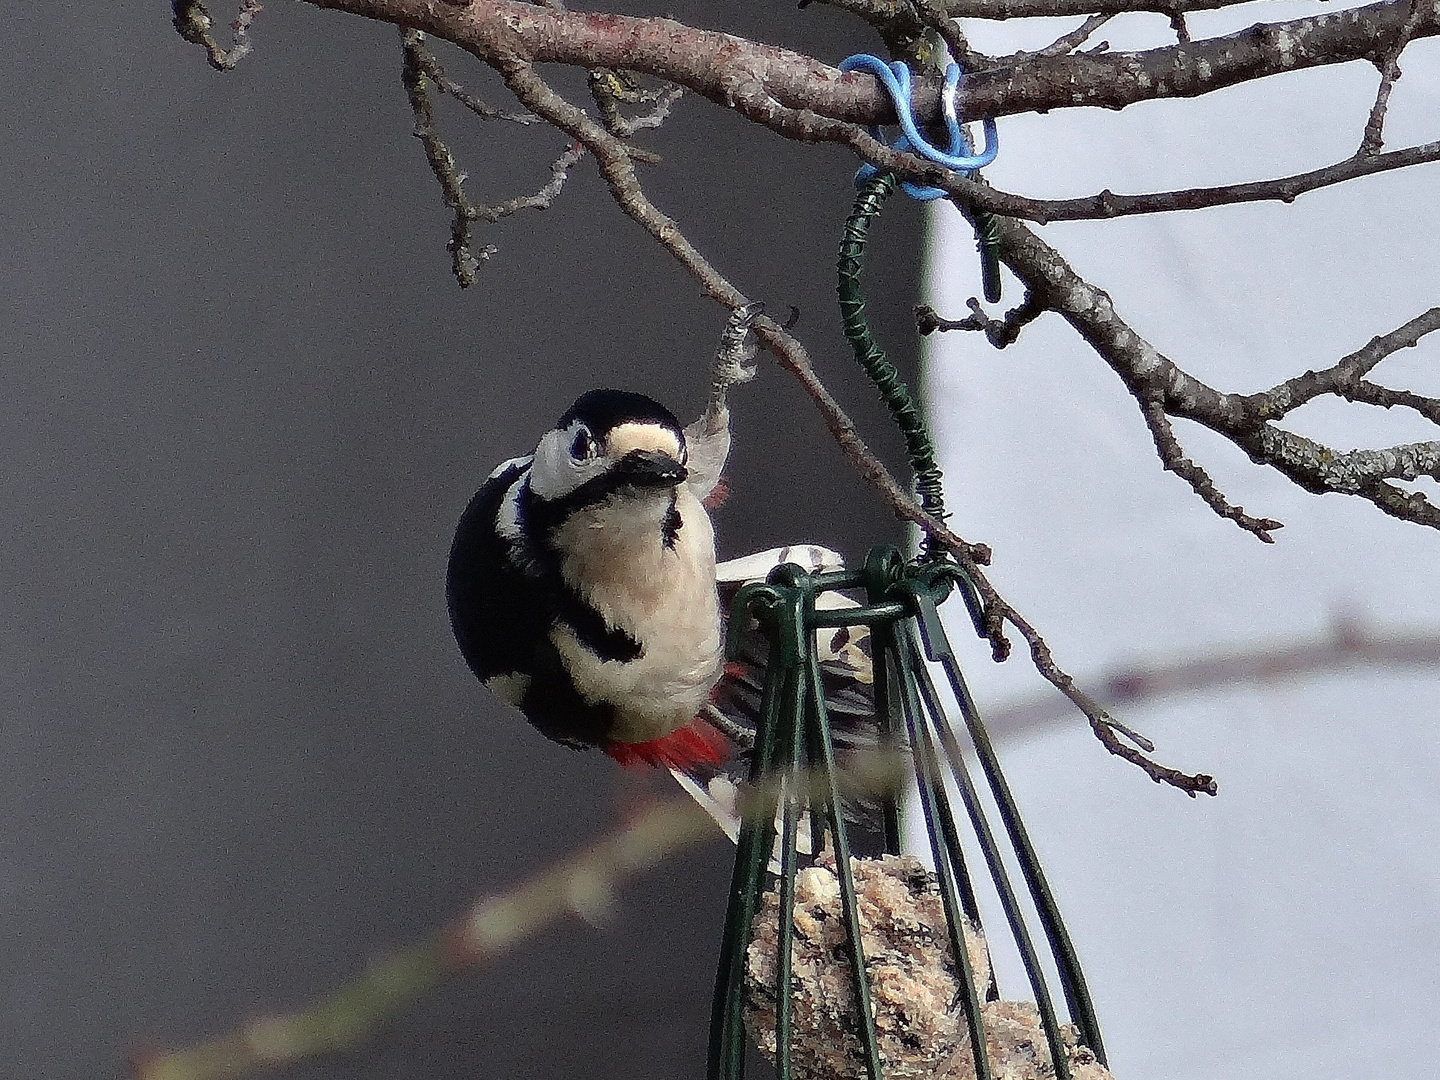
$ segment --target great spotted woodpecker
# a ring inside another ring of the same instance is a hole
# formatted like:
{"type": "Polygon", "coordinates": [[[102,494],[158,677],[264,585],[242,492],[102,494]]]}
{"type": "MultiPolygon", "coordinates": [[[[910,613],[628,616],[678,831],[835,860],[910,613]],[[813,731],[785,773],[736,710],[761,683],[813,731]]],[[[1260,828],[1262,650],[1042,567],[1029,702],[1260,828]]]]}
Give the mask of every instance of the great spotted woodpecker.
{"type": "Polygon", "coordinates": [[[507,461],[492,473],[463,514],[451,549],[447,582],[449,612],[456,639],[471,669],[497,697],[518,707],[543,734],[566,745],[599,747],[616,759],[683,768],[698,762],[721,763],[726,742],[698,717],[722,674],[722,623],[717,594],[714,535],[704,500],[716,486],[730,446],[728,414],[722,405],[683,430],[669,410],[641,394],[601,388],[582,395],[528,457],[507,461]]]}
{"type": "MultiPolygon", "coordinates": [[[[747,332],[758,307],[737,309],[717,351],[710,402],[701,418],[683,429],[669,409],[638,393],[601,388],[582,395],[528,455],[500,464],[474,496],[460,521],[450,554],[446,588],[451,622],[462,653],[473,672],[498,698],[517,707],[545,736],[575,748],[597,747],[621,763],[665,766],[733,837],[737,822],[734,796],[759,709],[767,644],[754,627],[736,628],[739,662],[723,664],[724,609],[739,586],[788,561],[816,573],[843,567],[839,554],[814,544],[780,548],[717,565],[713,531],[706,504],[716,493],[731,444],[726,390],[753,375],[747,332]]],[[[874,711],[867,640],[862,630],[819,633],[816,643],[837,742],[845,749],[874,744],[874,711]]],[[[834,594],[821,598],[826,605],[851,602],[834,594]]]]}

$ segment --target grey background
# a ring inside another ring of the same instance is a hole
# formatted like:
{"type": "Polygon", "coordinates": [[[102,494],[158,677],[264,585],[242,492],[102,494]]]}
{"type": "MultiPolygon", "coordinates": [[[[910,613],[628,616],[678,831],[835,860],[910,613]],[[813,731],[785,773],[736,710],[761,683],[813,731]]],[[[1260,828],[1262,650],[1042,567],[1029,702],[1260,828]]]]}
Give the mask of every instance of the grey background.
{"type": "MultiPolygon", "coordinates": [[[[173,34],[165,2],[8,6],[0,50],[4,208],[0,212],[0,417],[0,680],[0,1054],[15,1076],[112,1076],[133,1044],[180,1044],[328,990],[378,952],[415,940],[479,893],[505,887],[606,830],[645,788],[607,761],[550,746],[476,687],[451,644],[440,592],[454,518],[494,462],[525,450],[578,391],[606,382],[647,390],[692,415],[722,315],[611,202],[585,163],[555,208],[479,234],[502,249],[468,294],[448,277],[447,216],[410,130],[393,30],[279,1],[258,19],[255,56],[223,77],[173,34]]],[[[1435,680],[1374,676],[1232,692],[1128,715],[1175,764],[1218,774],[1221,799],[1190,802],[1106,757],[1075,721],[1005,751],[1008,768],[1084,955],[1119,1077],[1432,1075],[1434,1056],[1405,1033],[1432,1029],[1439,1013],[1435,680]]],[[[1055,320],[1046,318],[1005,354],[951,336],[930,368],[958,524],[997,549],[996,579],[1082,675],[1126,660],[1321,630],[1340,606],[1387,625],[1434,626],[1440,600],[1433,533],[1393,522],[1353,500],[1306,497],[1195,430],[1181,433],[1240,503],[1288,522],[1270,549],[1215,518],[1154,462],[1145,432],[1111,375],[1055,320]]],[[[1334,358],[1434,303],[1434,169],[1367,181],[1295,203],[1050,231],[1155,343],[1211,380],[1248,389],[1334,358]]],[[[716,843],[627,888],[608,929],[570,924],[445,991],[358,1055],[301,1069],[310,1077],[698,1076],[728,851],[716,843]]],[[[650,192],[740,286],[781,312],[794,303],[822,371],[884,451],[897,449],[850,371],[833,312],[831,259],[854,162],[831,148],[795,149],[688,98],[666,130],[644,138],[667,162],[645,173],[650,192]]],[[[1005,120],[994,180],[1013,189],[1056,195],[1235,180],[1317,166],[1354,148],[1376,76],[1354,64],[1179,103],[1005,120]]],[[[898,530],[842,464],[798,390],[773,366],[737,399],[733,499],[717,518],[723,555],[805,538],[856,552],[898,530]]],[[[549,134],[477,125],[442,103],[442,119],[478,199],[538,188],[561,144],[549,134]]],[[[817,6],[693,2],[663,9],[836,59],[872,42],[817,6]]],[[[918,287],[921,214],[896,204],[877,230],[870,265],[880,335],[913,373],[906,313],[918,287]]],[[[1391,146],[1433,138],[1440,102],[1437,41],[1412,46],[1392,105],[1391,146]]],[[[970,237],[940,210],[930,260],[931,297],[952,313],[977,289],[970,237]]],[[[1301,429],[1343,444],[1426,437],[1399,417],[1309,409],[1301,429]]],[[[1037,689],[1022,662],[994,667],[957,627],[982,702],[1037,689]]],[[[1194,32],[1307,12],[1321,5],[1264,3],[1193,20],[1194,32]]],[[[1438,392],[1429,345],[1385,363],[1399,384],[1438,392]]],[[[1163,21],[1139,18],[1105,29],[1116,48],[1164,38],[1163,21]]],[[[441,54],[454,75],[504,100],[464,57],[441,54]]]]}
{"type": "MultiPolygon", "coordinates": [[[[454,520],[494,463],[526,450],[580,390],[610,383],[655,393],[684,416],[698,411],[722,314],[612,202],[584,162],[555,208],[477,235],[502,251],[464,294],[448,275],[448,217],[411,130],[394,29],[277,0],[257,20],[254,56],[223,77],[171,31],[166,2],[7,6],[0,44],[0,253],[0,576],[0,1069],[19,1077],[113,1076],[131,1045],[179,1045],[330,989],[381,950],[407,944],[453,915],[472,895],[505,887],[604,832],[639,793],[609,760],[553,747],[488,699],[460,662],[444,618],[442,570],[454,520]]],[[[390,1029],[364,1054],[303,1069],[311,1077],[699,1076],[729,851],[717,842],[628,888],[608,930],[568,925],[450,989],[390,1029]]],[[[652,194],[739,285],[781,313],[795,303],[822,372],[887,450],[893,449],[844,353],[832,301],[833,250],[849,197],[850,158],[755,133],[704,101],[686,99],[652,145],[667,161],[646,174],[652,194]]],[[[723,555],[794,540],[823,540],[852,551],[900,532],[840,460],[796,386],[772,366],[736,399],[735,495],[718,520],[723,555]]],[[[480,125],[442,102],[442,117],[475,198],[498,199],[539,187],[564,142],[550,133],[480,125]]],[[[869,42],[834,13],[779,4],[667,4],[681,19],[738,29],[835,59],[869,42]]],[[[914,349],[906,314],[918,288],[921,214],[896,209],[878,232],[870,272],[886,282],[877,325],[902,359],[914,349]]],[[[454,75],[500,102],[504,95],[462,55],[441,53],[454,75]]]]}

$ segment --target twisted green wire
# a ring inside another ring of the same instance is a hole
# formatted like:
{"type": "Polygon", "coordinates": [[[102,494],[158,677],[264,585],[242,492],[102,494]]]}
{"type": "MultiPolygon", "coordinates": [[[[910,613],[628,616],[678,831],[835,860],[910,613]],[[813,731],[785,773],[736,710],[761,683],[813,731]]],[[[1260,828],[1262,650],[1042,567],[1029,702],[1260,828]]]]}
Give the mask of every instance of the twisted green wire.
{"type": "Polygon", "coordinates": [[[989,303],[998,303],[1002,296],[999,249],[1000,245],[998,223],[994,214],[979,207],[971,206],[969,210],[976,235],[977,247],[981,260],[982,287],[985,298],[989,303]]]}
{"type": "MultiPolygon", "coordinates": [[[[895,190],[900,182],[893,172],[883,171],[870,178],[858,191],[852,210],[845,223],[840,246],[837,288],[844,332],[858,362],[872,380],[904,437],[920,504],[925,511],[941,521],[946,517],[943,494],[943,476],[937,461],[934,444],[919,407],[897,371],[873,337],[867,321],[860,279],[870,223],[878,214],[883,203],[895,190]]],[[[941,557],[928,536],[922,541],[921,560],[926,561],[941,557]]]]}

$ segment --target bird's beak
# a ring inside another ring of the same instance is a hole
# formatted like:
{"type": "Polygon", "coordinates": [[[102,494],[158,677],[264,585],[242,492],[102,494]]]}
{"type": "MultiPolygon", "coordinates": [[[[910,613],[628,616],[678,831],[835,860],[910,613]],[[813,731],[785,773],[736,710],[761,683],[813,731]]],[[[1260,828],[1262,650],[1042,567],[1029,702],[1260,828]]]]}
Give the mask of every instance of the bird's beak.
{"type": "Polygon", "coordinates": [[[624,455],[614,468],[614,475],[623,483],[641,487],[678,485],[688,477],[688,470],[671,456],[660,451],[632,450],[624,455]]]}

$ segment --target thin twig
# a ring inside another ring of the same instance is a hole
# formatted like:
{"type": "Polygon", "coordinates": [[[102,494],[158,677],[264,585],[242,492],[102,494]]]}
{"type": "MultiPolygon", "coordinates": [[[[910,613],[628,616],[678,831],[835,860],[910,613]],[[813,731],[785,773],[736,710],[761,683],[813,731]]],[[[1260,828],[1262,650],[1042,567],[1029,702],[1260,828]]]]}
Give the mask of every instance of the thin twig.
{"type": "Polygon", "coordinates": [[[590,92],[599,110],[603,124],[610,133],[621,139],[629,139],[636,131],[659,128],[668,117],[674,105],[684,93],[683,88],[672,86],[649,90],[640,87],[637,79],[629,72],[607,68],[596,68],[589,71],[587,79],[590,92]],[[654,105],[650,112],[634,117],[624,117],[619,108],[620,103],[654,105]]]}
{"type": "Polygon", "coordinates": [[[237,16],[231,24],[232,44],[229,50],[222,48],[211,34],[212,19],[200,0],[173,0],[172,6],[174,27],[183,39],[204,48],[210,65],[218,71],[232,71],[253,49],[249,36],[249,30],[255,18],[263,9],[258,0],[242,0],[237,16]]]}
{"type": "MultiPolygon", "coordinates": [[[[992,58],[972,48],[960,21],[950,16],[941,0],[919,0],[914,6],[923,27],[934,31],[943,40],[952,59],[967,73],[972,73],[992,66],[992,58]]],[[[904,8],[904,4],[896,4],[896,8],[904,8]]]]}
{"type": "Polygon", "coordinates": [[[915,310],[917,330],[923,335],[954,330],[983,331],[990,344],[998,349],[1004,349],[1017,340],[1023,328],[1050,308],[1034,291],[1027,289],[1025,296],[1020,304],[1005,314],[1002,320],[995,320],[986,315],[977,297],[971,297],[966,302],[972,314],[960,320],[949,320],[942,317],[929,305],[918,306],[915,310]]]}
{"type": "Polygon", "coordinates": [[[667,120],[673,107],[685,93],[682,87],[669,87],[655,101],[654,108],[648,112],[628,119],[626,125],[631,132],[658,128],[667,120]]]}
{"type": "Polygon", "coordinates": [[[402,30],[403,64],[402,79],[415,119],[414,135],[422,142],[430,167],[440,185],[445,204],[452,212],[451,238],[447,246],[452,258],[452,271],[461,288],[475,284],[479,264],[487,260],[498,250],[491,244],[476,250],[471,247],[470,226],[477,221],[492,223],[526,209],[548,209],[564,187],[570,167],[584,156],[585,150],[577,144],[570,146],[550,165],[551,179],[535,193],[515,197],[494,205],[472,203],[463,191],[464,175],[458,171],[451,151],[440,136],[426,86],[427,78],[423,36],[418,30],[402,30]]]}
{"type": "Polygon", "coordinates": [[[1440,329],[1440,305],[1417,316],[1390,333],[1377,336],[1365,345],[1328,368],[1317,371],[1310,371],[1282,382],[1268,390],[1245,398],[1246,405],[1261,419],[1277,419],[1322,395],[1330,394],[1381,405],[1403,404],[1415,409],[1440,425],[1440,400],[1407,394],[1408,400],[1398,400],[1403,391],[1389,391],[1362,380],[1382,361],[1402,349],[1415,347],[1423,337],[1440,329]],[[1366,400],[1390,394],[1398,395],[1396,400],[1366,400]]]}
{"type": "Polygon", "coordinates": [[[1410,391],[1386,388],[1366,380],[1360,380],[1350,387],[1339,392],[1346,400],[1388,408],[1400,406],[1414,410],[1433,423],[1440,425],[1440,399],[1416,394],[1410,391]]]}
{"type": "Polygon", "coordinates": [[[483,119],[504,121],[524,126],[532,125],[540,122],[539,118],[527,112],[505,112],[473,96],[460,84],[449,78],[435,56],[423,46],[423,35],[417,31],[405,39],[414,42],[415,58],[420,70],[442,91],[455,99],[472,112],[483,119]]]}
{"type": "Polygon", "coordinates": [[[464,177],[458,172],[452,153],[439,134],[426,86],[426,78],[420,56],[423,36],[418,30],[402,30],[403,65],[402,80],[415,119],[414,134],[421,142],[432,172],[440,185],[445,204],[452,212],[451,237],[447,247],[452,259],[452,272],[462,289],[475,284],[477,267],[498,249],[488,245],[473,253],[470,244],[470,227],[475,218],[475,208],[463,191],[464,177]]]}
{"type": "Polygon", "coordinates": [[[1383,143],[1383,127],[1389,99],[1395,83],[1400,77],[1399,58],[1426,16],[1434,13],[1437,0],[1411,0],[1410,13],[1396,34],[1394,39],[1377,65],[1381,78],[1356,157],[1370,157],[1378,153],[1383,143]]]}
{"type": "Polygon", "coordinates": [[[1215,796],[1218,789],[1214,777],[1206,774],[1187,774],[1156,762],[1143,751],[1151,748],[1146,740],[1117,722],[1101,704],[1078,686],[1073,678],[1056,664],[1048,645],[1034,627],[998,596],[988,581],[982,578],[974,582],[988,612],[993,609],[996,615],[1013,625],[1029,646],[1033,664],[1043,677],[1064,694],[1086,717],[1095,736],[1109,752],[1137,766],[1156,782],[1170,785],[1193,797],[1199,793],[1215,796]],[[1122,736],[1138,744],[1139,748],[1124,743],[1122,736]]]}
{"type": "Polygon", "coordinates": [[[568,170],[586,155],[584,148],[573,143],[550,164],[551,179],[534,193],[514,197],[497,204],[478,204],[473,208],[476,219],[491,223],[523,210],[544,210],[550,208],[562,190],[568,178],[568,170]]]}
{"type": "Polygon", "coordinates": [[[1064,199],[1036,199],[1010,193],[921,163],[917,158],[887,150],[880,154],[867,145],[861,150],[856,139],[857,149],[872,163],[901,171],[955,194],[962,202],[999,214],[1046,224],[1057,221],[1099,220],[1138,215],[1200,209],[1261,201],[1292,202],[1301,195],[1362,177],[1440,160],[1440,140],[1368,157],[1353,156],[1319,169],[1269,180],[1138,194],[1117,194],[1107,189],[1093,195],[1064,199]]]}
{"type": "Polygon", "coordinates": [[[1091,15],[1077,28],[1063,35],[1048,45],[1032,52],[1020,52],[996,59],[995,64],[999,66],[1015,63],[1028,59],[1040,57],[1062,56],[1074,50],[1087,41],[1094,32],[1113,18],[1113,13],[1091,15]]]}
{"type": "Polygon", "coordinates": [[[1245,513],[1243,509],[1230,503],[1205,470],[1186,455],[1175,433],[1161,402],[1154,396],[1147,396],[1141,403],[1141,410],[1154,441],[1157,452],[1165,469],[1184,479],[1201,499],[1219,516],[1233,521],[1241,528],[1253,534],[1264,543],[1274,543],[1273,530],[1283,527],[1283,523],[1273,519],[1257,518],[1245,513]]]}

